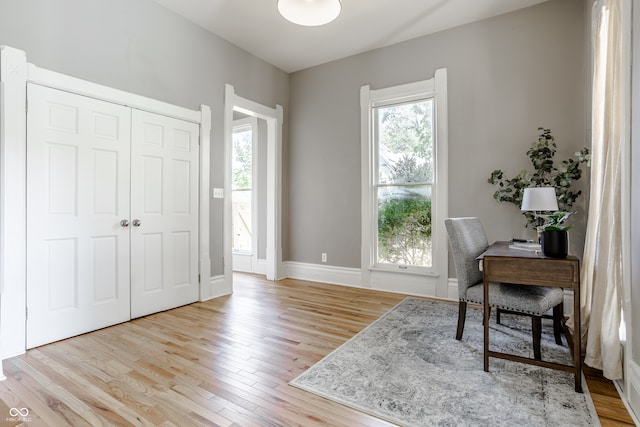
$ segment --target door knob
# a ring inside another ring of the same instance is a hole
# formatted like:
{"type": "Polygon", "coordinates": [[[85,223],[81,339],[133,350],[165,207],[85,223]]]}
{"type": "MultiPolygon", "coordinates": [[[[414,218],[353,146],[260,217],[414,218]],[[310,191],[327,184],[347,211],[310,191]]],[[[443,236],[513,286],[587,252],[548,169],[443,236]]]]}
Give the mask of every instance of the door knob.
{"type": "Polygon", "coordinates": [[[132,225],[136,227],[139,227],[141,225],[141,221],[139,219],[135,219],[132,221],[132,225]]]}
{"type": "Polygon", "coordinates": [[[129,225],[129,221],[126,219],[124,219],[120,221],[120,225],[123,227],[128,227],[129,225]]]}

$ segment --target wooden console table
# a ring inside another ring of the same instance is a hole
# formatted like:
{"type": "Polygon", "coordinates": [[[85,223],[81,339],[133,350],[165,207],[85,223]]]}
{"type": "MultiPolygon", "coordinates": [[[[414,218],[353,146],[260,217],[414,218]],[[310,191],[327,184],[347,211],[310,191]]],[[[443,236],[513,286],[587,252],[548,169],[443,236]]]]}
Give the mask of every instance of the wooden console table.
{"type": "Polygon", "coordinates": [[[581,370],[580,309],[580,278],[579,261],[577,257],[571,255],[561,259],[547,257],[538,252],[508,248],[511,242],[495,242],[478,258],[482,263],[484,282],[484,371],[489,372],[489,357],[495,357],[575,373],[575,392],[582,392],[581,370]],[[573,366],[533,359],[489,350],[489,282],[494,282],[567,288],[573,290],[574,312],[574,330],[576,335],[573,340],[565,323],[563,328],[572,352],[573,366]]]}

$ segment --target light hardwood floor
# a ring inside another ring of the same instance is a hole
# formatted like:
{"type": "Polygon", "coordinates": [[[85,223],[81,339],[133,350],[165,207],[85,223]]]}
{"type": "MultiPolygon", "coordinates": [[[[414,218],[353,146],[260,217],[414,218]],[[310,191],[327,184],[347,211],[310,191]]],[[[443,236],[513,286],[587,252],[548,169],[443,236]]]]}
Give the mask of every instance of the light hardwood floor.
{"type": "MultiPolygon", "coordinates": [[[[21,421],[10,417],[11,408],[28,408],[29,426],[142,425],[175,426],[206,425],[239,426],[323,425],[334,426],[389,426],[386,422],[289,386],[288,382],[368,325],[403,299],[403,295],[291,280],[270,283],[259,276],[237,274],[234,294],[206,302],[193,304],[34,349],[21,356],[3,361],[7,380],[0,382],[0,425],[21,425],[21,421]]],[[[633,425],[613,387],[596,372],[590,371],[589,383],[603,426],[633,425]]]]}

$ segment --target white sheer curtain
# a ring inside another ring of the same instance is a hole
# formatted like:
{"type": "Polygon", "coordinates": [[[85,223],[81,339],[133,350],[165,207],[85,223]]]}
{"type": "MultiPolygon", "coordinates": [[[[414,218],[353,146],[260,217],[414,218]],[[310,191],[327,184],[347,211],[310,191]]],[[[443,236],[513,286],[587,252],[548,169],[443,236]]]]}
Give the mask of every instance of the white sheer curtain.
{"type": "Polygon", "coordinates": [[[604,376],[610,379],[621,379],[623,374],[622,367],[622,350],[619,335],[622,312],[622,258],[621,197],[622,161],[621,154],[627,131],[625,104],[627,95],[624,68],[624,48],[622,22],[622,0],[596,0],[593,6],[593,72],[592,131],[592,161],[589,212],[581,276],[581,315],[583,323],[582,338],[586,340],[585,364],[603,371],[604,376]]]}

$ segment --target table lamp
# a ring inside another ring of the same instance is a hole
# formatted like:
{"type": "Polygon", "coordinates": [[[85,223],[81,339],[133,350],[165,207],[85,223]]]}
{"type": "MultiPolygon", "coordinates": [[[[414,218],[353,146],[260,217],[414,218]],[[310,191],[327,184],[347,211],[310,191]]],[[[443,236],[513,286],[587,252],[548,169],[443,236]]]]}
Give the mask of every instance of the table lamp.
{"type": "Polygon", "coordinates": [[[557,211],[558,207],[557,199],[555,189],[554,187],[532,187],[524,189],[521,211],[533,211],[536,219],[538,232],[540,232],[540,225],[538,219],[543,217],[542,212],[557,211]]]}

